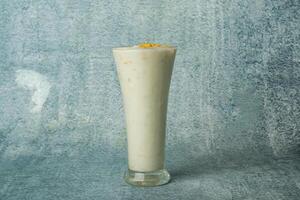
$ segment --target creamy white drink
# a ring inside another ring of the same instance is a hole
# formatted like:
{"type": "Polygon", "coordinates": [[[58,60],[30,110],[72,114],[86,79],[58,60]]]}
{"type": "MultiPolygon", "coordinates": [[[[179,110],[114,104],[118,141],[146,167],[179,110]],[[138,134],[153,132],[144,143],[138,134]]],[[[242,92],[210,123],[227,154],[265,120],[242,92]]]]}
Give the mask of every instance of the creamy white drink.
{"type": "Polygon", "coordinates": [[[118,74],[122,92],[126,119],[128,147],[128,160],[129,170],[137,172],[151,172],[164,169],[164,155],[166,120],[168,96],[172,71],[175,57],[176,50],[174,47],[164,46],[157,44],[142,44],[141,46],[114,48],[113,52],[117,67],[118,74]]]}

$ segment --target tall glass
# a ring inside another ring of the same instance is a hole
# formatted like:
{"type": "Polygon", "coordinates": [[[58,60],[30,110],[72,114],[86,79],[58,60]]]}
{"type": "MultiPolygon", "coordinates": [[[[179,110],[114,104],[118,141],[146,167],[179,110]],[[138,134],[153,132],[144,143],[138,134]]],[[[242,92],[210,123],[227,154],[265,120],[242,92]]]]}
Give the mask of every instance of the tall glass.
{"type": "Polygon", "coordinates": [[[170,179],[170,175],[164,167],[165,149],[165,135],[167,110],[168,96],[172,72],[176,51],[175,47],[161,47],[149,48],[129,47],[113,48],[113,54],[116,62],[118,74],[122,92],[126,121],[128,148],[128,169],[124,177],[126,182],[132,185],[139,186],[155,186],[168,183],[170,179]]]}

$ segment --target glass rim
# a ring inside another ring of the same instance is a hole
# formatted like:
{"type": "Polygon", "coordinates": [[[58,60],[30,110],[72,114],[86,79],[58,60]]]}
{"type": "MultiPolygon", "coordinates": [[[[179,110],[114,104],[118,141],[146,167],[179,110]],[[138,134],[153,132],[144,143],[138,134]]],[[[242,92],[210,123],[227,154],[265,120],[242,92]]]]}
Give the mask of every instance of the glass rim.
{"type": "Polygon", "coordinates": [[[142,48],[135,46],[126,46],[122,47],[116,47],[112,48],[113,51],[117,51],[121,50],[119,51],[126,50],[137,50],[141,51],[140,50],[144,51],[145,49],[145,51],[154,50],[160,50],[171,49],[175,49],[176,51],[176,47],[172,46],[166,46],[154,47],[146,48],[142,48]]]}

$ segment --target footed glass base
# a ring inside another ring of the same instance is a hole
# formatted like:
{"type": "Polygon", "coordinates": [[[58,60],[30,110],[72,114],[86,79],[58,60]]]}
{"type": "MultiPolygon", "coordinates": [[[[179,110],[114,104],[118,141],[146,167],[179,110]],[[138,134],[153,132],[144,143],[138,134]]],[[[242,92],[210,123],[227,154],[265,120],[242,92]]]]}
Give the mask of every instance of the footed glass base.
{"type": "Polygon", "coordinates": [[[124,178],[127,183],[131,185],[143,187],[149,187],[162,185],[167,184],[170,180],[170,174],[164,169],[151,172],[138,172],[127,169],[129,170],[125,173],[124,178]]]}

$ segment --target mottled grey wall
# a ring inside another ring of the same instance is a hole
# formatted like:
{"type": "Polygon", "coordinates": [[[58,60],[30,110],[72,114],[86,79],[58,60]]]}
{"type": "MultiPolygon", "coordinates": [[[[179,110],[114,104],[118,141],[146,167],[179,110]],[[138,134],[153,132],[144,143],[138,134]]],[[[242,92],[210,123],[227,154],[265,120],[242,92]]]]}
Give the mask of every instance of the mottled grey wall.
{"type": "Polygon", "coordinates": [[[146,41],[171,44],[178,47],[169,100],[168,127],[168,150],[171,155],[178,150],[194,157],[214,155],[227,158],[251,155],[256,156],[261,154],[283,156],[297,153],[300,148],[300,2],[296,0],[198,0],[194,1],[184,0],[127,1],[121,0],[112,1],[90,0],[1,0],[0,5],[0,155],[3,162],[34,156],[57,156],[76,157],[85,152],[124,152],[120,156],[125,156],[126,142],[123,111],[119,85],[111,51],[112,47],[132,45],[146,41]]]}

